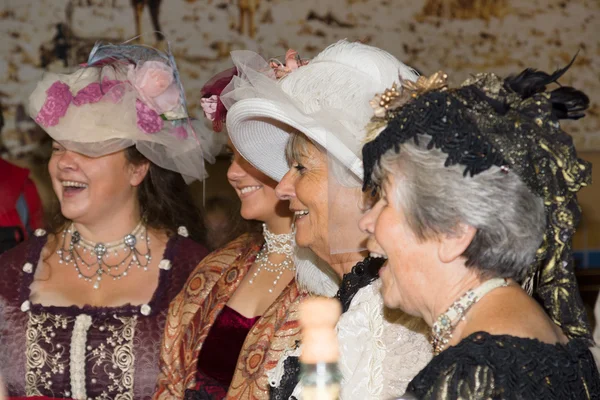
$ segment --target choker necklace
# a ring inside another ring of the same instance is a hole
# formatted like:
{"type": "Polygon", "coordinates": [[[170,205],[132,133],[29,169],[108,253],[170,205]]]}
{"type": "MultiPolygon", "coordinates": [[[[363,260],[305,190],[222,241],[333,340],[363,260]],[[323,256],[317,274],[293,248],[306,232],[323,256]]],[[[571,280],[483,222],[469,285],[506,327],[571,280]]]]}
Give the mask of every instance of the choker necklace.
{"type": "Polygon", "coordinates": [[[123,239],[109,243],[93,242],[82,237],[73,224],[62,233],[62,246],[57,250],[60,264],[73,264],[79,278],[89,282],[94,281],[93,288],[98,290],[103,276],[116,280],[126,276],[133,265],[143,269],[147,271],[151,260],[150,241],[146,226],[140,221],[131,233],[126,235],[123,239]],[[95,261],[90,263],[86,262],[81,255],[88,252],[95,257],[95,261]],[[135,247],[139,240],[145,242],[146,252],[142,253],[135,247]],[[121,252],[123,259],[110,264],[106,259],[113,255],[117,258],[121,252]],[[66,233],[72,234],[67,247],[66,233]]]}
{"type": "Polygon", "coordinates": [[[452,332],[461,320],[464,320],[465,316],[469,309],[485,295],[494,289],[508,286],[508,281],[503,278],[494,278],[485,282],[476,288],[468,291],[459,299],[450,306],[447,311],[439,316],[433,325],[431,334],[432,338],[432,343],[434,350],[434,355],[437,355],[444,350],[447,344],[452,337],[452,332]]]}
{"type": "Polygon", "coordinates": [[[255,262],[257,264],[257,268],[250,280],[248,284],[253,284],[255,278],[264,270],[268,272],[277,274],[273,282],[273,286],[269,289],[269,293],[272,293],[274,288],[280,279],[285,270],[295,271],[295,265],[293,261],[293,256],[295,243],[294,238],[295,234],[293,224],[291,233],[283,234],[275,234],[269,231],[266,225],[263,222],[263,235],[265,239],[265,243],[257,255],[255,262]],[[268,258],[270,254],[285,254],[285,259],[281,262],[276,264],[272,262],[268,258]]]}

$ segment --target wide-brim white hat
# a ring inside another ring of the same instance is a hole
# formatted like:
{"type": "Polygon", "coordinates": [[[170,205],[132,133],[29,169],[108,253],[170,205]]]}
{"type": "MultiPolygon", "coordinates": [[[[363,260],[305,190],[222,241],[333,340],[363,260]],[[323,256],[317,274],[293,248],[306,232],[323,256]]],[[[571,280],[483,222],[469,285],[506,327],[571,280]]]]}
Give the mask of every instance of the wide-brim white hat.
{"type": "Polygon", "coordinates": [[[306,135],[310,140],[319,145],[350,169],[353,174],[362,179],[362,161],[331,132],[316,120],[289,105],[267,100],[254,98],[242,100],[232,107],[227,116],[227,127],[233,144],[242,155],[246,159],[258,169],[276,181],[280,181],[289,169],[285,154],[289,134],[296,130],[306,135]]]}
{"type": "Polygon", "coordinates": [[[417,76],[414,71],[383,50],[362,44],[340,41],[326,49],[306,65],[297,69],[279,81],[265,79],[264,68],[254,59],[249,63],[246,57],[232,56],[241,76],[233,80],[224,102],[229,109],[227,115],[227,129],[233,144],[243,157],[258,169],[276,181],[280,181],[289,168],[285,155],[285,150],[290,132],[299,131],[328,152],[328,156],[341,164],[357,181],[362,181],[363,173],[360,149],[366,132],[365,128],[374,113],[369,102],[377,93],[382,92],[400,79],[416,80],[417,76]]]}

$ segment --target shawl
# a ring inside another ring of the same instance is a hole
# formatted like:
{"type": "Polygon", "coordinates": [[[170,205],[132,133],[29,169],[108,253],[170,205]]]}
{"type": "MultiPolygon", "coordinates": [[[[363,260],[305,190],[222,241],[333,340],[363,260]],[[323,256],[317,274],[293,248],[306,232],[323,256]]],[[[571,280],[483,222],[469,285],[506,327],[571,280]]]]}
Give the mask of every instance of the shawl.
{"type": "MultiPolygon", "coordinates": [[[[197,362],[203,344],[215,320],[241,282],[253,263],[262,243],[262,239],[255,239],[246,233],[222,248],[212,253],[201,262],[190,276],[184,288],[170,305],[161,354],[161,370],[154,399],[183,399],[186,390],[194,387],[196,382],[197,362]]],[[[299,289],[293,279],[277,299],[265,312],[250,331],[241,350],[227,399],[259,399],[268,398],[268,383],[266,371],[275,367],[277,361],[284,350],[301,337],[297,314],[299,302],[308,294],[299,289]]]]}

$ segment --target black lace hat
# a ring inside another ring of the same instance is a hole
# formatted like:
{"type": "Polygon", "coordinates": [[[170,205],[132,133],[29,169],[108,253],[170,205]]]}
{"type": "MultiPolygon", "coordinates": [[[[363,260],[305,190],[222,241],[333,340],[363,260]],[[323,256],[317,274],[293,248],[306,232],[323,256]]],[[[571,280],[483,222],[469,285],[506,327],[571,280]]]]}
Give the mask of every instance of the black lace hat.
{"type": "Polygon", "coordinates": [[[560,86],[551,92],[547,90],[548,84],[555,83],[570,65],[551,74],[530,69],[504,79],[490,73],[478,74],[465,81],[459,88],[449,89],[446,82],[447,76],[440,71],[429,78],[422,77],[415,83],[401,82],[400,87],[393,87],[372,101],[375,112],[370,128],[371,134],[363,149],[364,175],[364,189],[373,188],[372,172],[383,154],[392,149],[399,153],[401,144],[411,140],[418,142],[420,134],[432,137],[426,148],[437,148],[447,154],[446,166],[459,164],[465,167],[464,174],[473,176],[496,165],[506,173],[516,173],[529,189],[544,200],[547,221],[543,241],[523,283],[525,289],[540,300],[551,317],[569,336],[591,338],[590,329],[575,279],[572,255],[572,239],[581,214],[576,195],[577,191],[591,183],[591,164],[578,158],[570,136],[561,129],[559,119],[580,119],[589,104],[589,98],[582,92],[571,87],[560,86]]]}

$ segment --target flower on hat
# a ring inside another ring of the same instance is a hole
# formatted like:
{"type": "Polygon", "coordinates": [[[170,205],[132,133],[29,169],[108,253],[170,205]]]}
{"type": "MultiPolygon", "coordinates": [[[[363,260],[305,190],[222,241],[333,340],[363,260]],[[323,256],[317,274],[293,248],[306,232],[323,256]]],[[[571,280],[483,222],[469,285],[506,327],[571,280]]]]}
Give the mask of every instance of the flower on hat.
{"type": "Polygon", "coordinates": [[[213,123],[213,130],[216,132],[221,132],[223,123],[225,119],[227,112],[226,108],[220,99],[220,96],[223,91],[237,74],[237,68],[233,67],[217,74],[206,83],[201,90],[202,99],[200,100],[202,108],[206,117],[213,123]]]}
{"type": "Polygon", "coordinates": [[[35,119],[37,123],[45,127],[54,126],[58,124],[60,118],[65,115],[73,97],[71,93],[68,85],[60,81],[55,81],[46,92],[47,96],[46,100],[44,104],[35,119]]]}
{"type": "Polygon", "coordinates": [[[138,92],[140,100],[157,113],[162,114],[176,109],[181,104],[180,91],[174,75],[173,69],[168,65],[159,61],[147,61],[142,64],[137,66],[130,66],[127,75],[128,79],[138,92]]]}
{"type": "Polygon", "coordinates": [[[281,62],[274,60],[270,61],[270,65],[274,72],[277,79],[281,79],[290,73],[296,70],[300,67],[308,64],[310,62],[307,60],[302,60],[299,56],[297,51],[293,49],[289,49],[286,53],[285,58],[285,64],[281,64],[281,62]]]}
{"type": "Polygon", "coordinates": [[[137,126],[146,133],[150,134],[159,132],[163,127],[163,121],[161,117],[152,109],[147,105],[138,99],[136,102],[137,126]]]}
{"type": "Polygon", "coordinates": [[[121,99],[124,93],[124,88],[112,89],[116,86],[124,83],[117,80],[110,80],[105,77],[101,83],[97,82],[94,82],[85,87],[78,92],[73,99],[73,104],[76,106],[82,106],[80,105],[95,103],[99,101],[108,93],[110,93],[110,100],[116,103],[121,99]]]}
{"type": "Polygon", "coordinates": [[[217,112],[217,108],[219,100],[219,97],[214,94],[209,97],[200,99],[200,103],[204,113],[207,119],[211,121],[215,121],[217,112]]]}

